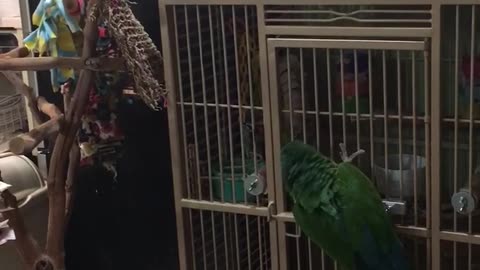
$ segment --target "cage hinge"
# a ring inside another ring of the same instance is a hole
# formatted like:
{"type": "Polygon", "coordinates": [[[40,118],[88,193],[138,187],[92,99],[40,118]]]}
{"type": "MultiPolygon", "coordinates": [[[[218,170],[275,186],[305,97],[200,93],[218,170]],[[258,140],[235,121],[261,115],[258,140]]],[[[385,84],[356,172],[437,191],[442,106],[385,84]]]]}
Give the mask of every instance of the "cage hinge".
{"type": "Polygon", "coordinates": [[[276,213],[276,209],[274,201],[269,201],[267,208],[267,222],[270,222],[276,213]]]}

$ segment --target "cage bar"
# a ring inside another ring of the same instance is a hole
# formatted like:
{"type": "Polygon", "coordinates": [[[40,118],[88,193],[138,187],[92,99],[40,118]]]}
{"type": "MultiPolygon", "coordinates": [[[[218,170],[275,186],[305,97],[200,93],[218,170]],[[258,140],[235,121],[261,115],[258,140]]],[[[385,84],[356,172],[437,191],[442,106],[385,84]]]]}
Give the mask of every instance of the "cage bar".
{"type": "Polygon", "coordinates": [[[340,74],[341,94],[341,102],[342,122],[342,126],[343,144],[344,142],[346,148],[348,147],[347,142],[346,131],[347,133],[346,126],[346,120],[345,99],[345,95],[344,74],[344,56],[343,49],[339,49],[340,59],[340,74]]]}
{"type": "MultiPolygon", "coordinates": [[[[360,140],[360,107],[359,103],[358,74],[358,62],[357,51],[355,48],[354,53],[354,73],[355,93],[355,102],[356,122],[356,144],[357,150],[361,149],[360,140]]],[[[362,157],[358,157],[359,160],[362,157]]]]}
{"type": "Polygon", "coordinates": [[[328,106],[329,126],[330,147],[330,158],[333,158],[334,149],[333,128],[333,117],[332,96],[332,92],[331,75],[330,60],[331,62],[330,54],[331,56],[330,50],[328,47],[326,50],[326,58],[327,64],[326,62],[327,70],[328,94],[328,106]]]}
{"type": "MultiPolygon", "coordinates": [[[[384,161],[385,175],[385,179],[388,179],[388,171],[389,167],[388,154],[388,115],[387,92],[387,77],[386,72],[387,74],[386,57],[386,51],[382,49],[382,73],[383,95],[383,104],[384,120],[383,124],[384,130],[383,129],[384,137],[384,161]]],[[[385,181],[385,190],[389,191],[389,185],[388,181],[385,181]]]]}
{"type": "MultiPolygon", "coordinates": [[[[415,65],[416,61],[415,60],[415,52],[411,52],[412,62],[412,68],[411,66],[412,72],[412,117],[413,115],[412,124],[412,130],[413,152],[413,163],[417,165],[417,144],[416,146],[417,138],[417,125],[416,121],[417,117],[416,102],[416,75],[415,70],[416,72],[415,65]]],[[[414,202],[414,226],[418,226],[418,193],[417,166],[414,166],[413,170],[414,172],[414,202]]]]}

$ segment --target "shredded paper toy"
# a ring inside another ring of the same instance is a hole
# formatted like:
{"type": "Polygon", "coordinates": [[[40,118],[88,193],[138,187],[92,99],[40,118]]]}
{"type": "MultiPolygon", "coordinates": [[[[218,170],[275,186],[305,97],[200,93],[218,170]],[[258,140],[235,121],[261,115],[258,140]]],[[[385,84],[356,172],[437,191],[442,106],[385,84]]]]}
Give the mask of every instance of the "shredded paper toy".
{"type": "Polygon", "coordinates": [[[9,241],[16,240],[14,231],[8,225],[8,221],[10,220],[5,220],[1,221],[2,220],[2,216],[0,215],[0,246],[8,242],[9,241]]]}
{"type": "MultiPolygon", "coordinates": [[[[23,40],[25,45],[31,52],[38,52],[40,56],[45,55],[56,57],[78,57],[72,33],[82,31],[77,22],[66,12],[62,0],[41,0],[36,9],[32,17],[32,23],[38,28],[23,40]]],[[[59,68],[51,70],[52,86],[54,91],[60,90],[60,85],[75,77],[73,68],[59,68]]]]}

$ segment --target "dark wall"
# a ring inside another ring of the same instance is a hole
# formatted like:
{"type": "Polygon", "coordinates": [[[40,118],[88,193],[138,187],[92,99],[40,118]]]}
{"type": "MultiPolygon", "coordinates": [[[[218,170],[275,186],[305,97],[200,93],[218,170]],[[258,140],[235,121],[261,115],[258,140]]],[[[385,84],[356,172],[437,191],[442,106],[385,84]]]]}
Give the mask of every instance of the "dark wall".
{"type": "MultiPolygon", "coordinates": [[[[100,168],[83,169],[79,172],[77,192],[72,218],[67,230],[66,245],[66,262],[68,270],[151,269],[178,269],[176,256],[177,248],[175,218],[168,134],[168,127],[166,111],[152,111],[139,100],[125,98],[120,102],[119,119],[126,136],[124,154],[119,163],[117,180],[100,168]]],[[[159,48],[161,47],[157,1],[151,0],[132,5],[132,9],[159,48]]],[[[60,104],[61,96],[52,92],[50,85],[50,76],[48,71],[38,73],[39,93],[52,102],[60,104]]],[[[29,0],[32,13],[39,0],[29,0]]]]}
{"type": "Polygon", "coordinates": [[[178,270],[176,253],[177,249],[175,221],[167,127],[166,112],[154,112],[136,100],[132,105],[129,100],[124,100],[121,105],[120,120],[126,134],[125,155],[119,162],[117,183],[102,168],[93,168],[85,169],[80,172],[78,191],[71,223],[69,227],[66,245],[67,246],[67,270],[152,269],[178,270]]]}

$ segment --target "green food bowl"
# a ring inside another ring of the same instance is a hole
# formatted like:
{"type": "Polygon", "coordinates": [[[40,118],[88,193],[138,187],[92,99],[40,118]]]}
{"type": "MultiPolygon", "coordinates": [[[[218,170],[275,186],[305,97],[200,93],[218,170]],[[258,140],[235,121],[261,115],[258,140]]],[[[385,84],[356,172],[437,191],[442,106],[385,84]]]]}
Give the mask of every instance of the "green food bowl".
{"type": "MultiPolygon", "coordinates": [[[[223,201],[231,203],[235,202],[240,203],[245,202],[245,193],[247,197],[247,202],[255,202],[255,197],[245,192],[244,186],[243,179],[239,179],[237,178],[231,181],[231,177],[224,177],[223,182],[223,201]]],[[[219,177],[215,177],[212,179],[213,189],[213,193],[216,200],[222,200],[222,182],[219,177]]]]}
{"type": "MultiPolygon", "coordinates": [[[[233,171],[231,166],[224,166],[221,174],[218,170],[212,178],[212,183],[213,195],[216,200],[222,201],[230,203],[236,202],[237,203],[245,203],[245,197],[247,202],[256,202],[256,197],[250,194],[245,190],[244,183],[244,177],[242,167],[241,165],[233,165],[233,171]],[[233,179],[232,176],[232,170],[233,172],[233,179]]],[[[254,173],[253,161],[245,161],[245,172],[247,176],[254,173]]],[[[234,164],[242,164],[237,159],[234,164]]],[[[258,167],[259,168],[264,165],[259,164],[258,167]]]]}

